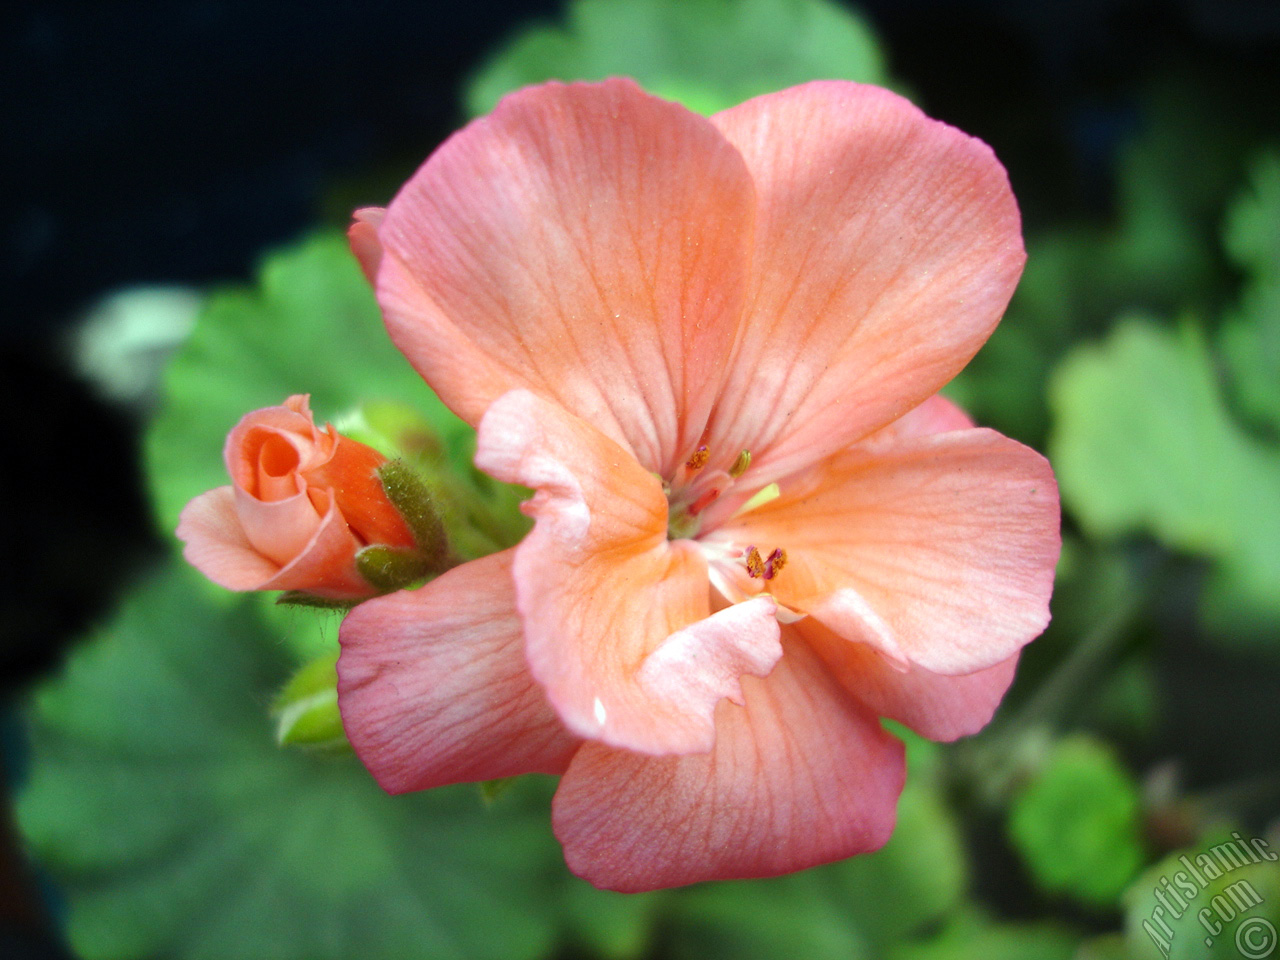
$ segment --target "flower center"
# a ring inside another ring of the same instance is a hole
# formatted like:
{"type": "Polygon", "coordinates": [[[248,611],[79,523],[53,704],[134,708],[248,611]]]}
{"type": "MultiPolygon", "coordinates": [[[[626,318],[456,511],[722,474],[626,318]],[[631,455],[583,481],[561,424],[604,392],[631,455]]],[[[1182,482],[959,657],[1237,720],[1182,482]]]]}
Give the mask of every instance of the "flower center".
{"type": "MultiPolygon", "coordinates": [[[[750,451],[742,450],[728,470],[704,470],[710,460],[710,449],[705,444],[699,446],[663,487],[668,499],[668,539],[696,539],[702,530],[704,511],[730,489],[749,467],[751,460],[750,451]]],[[[708,556],[714,563],[727,564],[745,571],[750,580],[771,581],[783,568],[787,561],[786,551],[778,546],[766,556],[754,544],[735,547],[725,543],[713,548],[708,542],[705,546],[716,556],[708,556]]],[[[777,497],[779,490],[776,482],[761,489],[743,503],[734,516],[751,510],[777,497]]]]}
{"type": "Polygon", "coordinates": [[[750,451],[742,450],[729,470],[704,470],[710,459],[710,449],[704,443],[696,449],[670,480],[663,482],[663,488],[669,503],[668,539],[693,539],[701,529],[703,511],[725,493],[746,470],[750,463],[750,451]]]}

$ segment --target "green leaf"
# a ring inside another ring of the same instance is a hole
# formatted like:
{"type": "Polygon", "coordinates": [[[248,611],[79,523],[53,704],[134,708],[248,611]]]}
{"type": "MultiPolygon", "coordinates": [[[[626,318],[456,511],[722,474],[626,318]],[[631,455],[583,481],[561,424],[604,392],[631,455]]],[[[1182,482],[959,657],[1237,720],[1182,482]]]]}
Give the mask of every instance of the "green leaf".
{"type": "Polygon", "coordinates": [[[1202,336],[1188,324],[1176,333],[1140,318],[1122,320],[1103,344],[1079,346],[1062,364],[1051,382],[1050,395],[1057,422],[1050,449],[1065,500],[1092,534],[1103,537],[1148,531],[1172,546],[1203,554],[1220,555],[1229,550],[1240,496],[1248,477],[1245,446],[1222,403],[1202,336]]]}
{"type": "Polygon", "coordinates": [[[904,945],[887,953],[889,960],[1032,960],[1073,960],[1079,941],[1078,936],[1058,925],[1045,923],[1031,924],[996,923],[978,912],[967,912],[958,916],[937,936],[923,943],[904,945]]]}
{"type": "Polygon", "coordinates": [[[60,883],[68,901],[68,932],[77,954],[89,960],[262,960],[405,960],[447,958],[532,958],[547,954],[555,934],[545,880],[563,875],[560,853],[548,829],[545,786],[538,779],[491,814],[468,785],[394,798],[383,793],[353,757],[277,749],[266,709],[288,672],[288,661],[263,640],[257,603],[209,604],[197,586],[198,575],[175,564],[140,586],[108,625],[75,653],[62,676],[39,690],[30,712],[32,775],[17,804],[20,827],[34,852],[60,883]]]}
{"type": "Polygon", "coordinates": [[[282,403],[292,393],[310,393],[318,421],[332,420],[368,401],[400,401],[419,411],[451,447],[464,448],[471,431],[442,404],[389,341],[371,290],[340,234],[323,232],[264,259],[256,287],[215,292],[200,316],[191,335],[167,369],[164,406],[145,436],[146,467],[160,527],[171,532],[182,508],[192,497],[228,482],[221,455],[227,432],[249,411],[282,403]]]}
{"type": "Polygon", "coordinates": [[[1140,126],[1120,148],[1114,168],[1114,213],[1107,222],[1067,221],[1027,237],[1028,258],[1024,274],[1003,321],[983,348],[948,391],[980,422],[1040,448],[1050,420],[1044,402],[1044,385],[1051,367],[1083,334],[1105,328],[1117,314],[1146,309],[1168,314],[1193,308],[1206,316],[1216,312],[1231,290],[1232,278],[1224,268],[1214,228],[1239,179],[1244,158],[1260,126],[1239,107],[1237,96],[1204,78],[1167,75],[1145,85],[1140,95],[1140,126]]]}
{"type": "Polygon", "coordinates": [[[652,93],[674,99],[701,113],[713,113],[755,96],[814,79],[843,79],[885,84],[884,57],[870,29],[852,13],[826,0],[576,0],[569,5],[566,27],[535,27],[518,36],[478,71],[465,92],[466,108],[473,117],[488,113],[503,95],[522,86],[551,80],[599,80],[614,75],[631,76],[652,93]]]}
{"type": "Polygon", "coordinates": [[[1092,938],[1082,943],[1073,960],[1131,960],[1130,954],[1125,943],[1124,938],[1121,934],[1108,934],[1092,938]]]}
{"type": "Polygon", "coordinates": [[[1125,936],[1129,960],[1238,960],[1242,957],[1273,957],[1280,923],[1280,864],[1264,859],[1265,853],[1275,853],[1274,846],[1255,848],[1254,837],[1238,832],[1214,837],[1200,847],[1175,852],[1143,873],[1125,894],[1125,936]]]}
{"type": "Polygon", "coordinates": [[[1280,529],[1280,452],[1251,439],[1230,417],[1203,336],[1188,323],[1176,331],[1146,320],[1131,318],[1121,322],[1103,343],[1077,347],[1058,368],[1049,388],[1056,427],[1049,446],[1065,503],[1092,535],[1105,538],[1148,532],[1172,548],[1218,560],[1206,607],[1212,622],[1227,623],[1231,617],[1280,623],[1280,529]]]}
{"type": "Polygon", "coordinates": [[[1224,243],[1228,252],[1236,264],[1256,276],[1267,275],[1274,277],[1280,270],[1280,154],[1272,152],[1259,156],[1251,167],[1251,185],[1233,204],[1228,213],[1224,230],[1224,243]]]}
{"type": "Polygon", "coordinates": [[[1253,420],[1269,427],[1273,434],[1280,432],[1280,155],[1269,154],[1260,158],[1253,168],[1250,188],[1237,200],[1228,213],[1224,242],[1233,260],[1248,274],[1241,303],[1220,331],[1220,343],[1231,374],[1236,399],[1243,412],[1253,420]]]}
{"type": "Polygon", "coordinates": [[[599,890],[573,877],[566,888],[562,902],[569,924],[570,933],[575,943],[586,951],[587,955],[605,960],[638,960],[650,951],[654,927],[662,907],[673,897],[683,896],[681,892],[671,893],[663,891],[635,894],[624,894],[599,890]]]}
{"type": "Polygon", "coordinates": [[[1115,902],[1144,862],[1139,786],[1104,743],[1080,735],[1058,742],[1041,771],[1015,795],[1010,811],[1009,824],[1010,837],[1039,884],[1048,892],[1067,894],[1087,904],[1102,906],[1115,902]]]}
{"type": "Polygon", "coordinates": [[[677,960],[738,960],[745,957],[761,960],[793,960],[798,957],[860,960],[877,956],[873,947],[847,915],[847,905],[838,901],[826,887],[823,869],[768,880],[743,883],[713,883],[689,889],[674,902],[671,937],[672,955],[677,960]]]}

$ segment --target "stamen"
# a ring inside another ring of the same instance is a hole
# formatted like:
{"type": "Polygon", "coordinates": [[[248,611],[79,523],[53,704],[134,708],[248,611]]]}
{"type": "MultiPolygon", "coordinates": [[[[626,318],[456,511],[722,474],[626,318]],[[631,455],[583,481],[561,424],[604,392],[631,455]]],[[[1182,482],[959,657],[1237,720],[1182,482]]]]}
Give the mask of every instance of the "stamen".
{"type": "Polygon", "coordinates": [[[742,450],[728,471],[730,476],[735,479],[739,478],[749,467],[752,459],[750,451],[746,450],[742,450]]]}
{"type": "Polygon", "coordinates": [[[765,565],[758,550],[753,544],[746,548],[743,559],[745,563],[748,574],[751,578],[760,578],[764,576],[765,572],[765,565]]]}
{"type": "Polygon", "coordinates": [[[764,579],[769,580],[773,579],[785,566],[787,562],[787,555],[785,550],[781,548],[775,548],[764,563],[764,579]]]}
{"type": "Polygon", "coordinates": [[[709,447],[705,444],[698,447],[693,453],[685,464],[685,468],[690,471],[695,471],[699,470],[705,466],[709,459],[709,447]]]}

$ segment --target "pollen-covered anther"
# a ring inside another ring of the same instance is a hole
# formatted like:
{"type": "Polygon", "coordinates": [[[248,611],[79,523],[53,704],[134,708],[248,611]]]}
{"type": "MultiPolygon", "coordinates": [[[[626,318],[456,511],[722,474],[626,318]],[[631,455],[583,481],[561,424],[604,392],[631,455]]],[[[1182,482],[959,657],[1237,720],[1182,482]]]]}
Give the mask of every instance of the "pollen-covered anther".
{"type": "Polygon", "coordinates": [[[689,458],[684,465],[686,469],[692,472],[702,469],[708,462],[710,455],[708,446],[704,444],[698,447],[689,458]]]}
{"type": "Polygon", "coordinates": [[[755,545],[750,545],[745,550],[741,558],[749,576],[754,579],[772,580],[783,568],[787,561],[786,551],[781,548],[776,548],[769,554],[767,558],[763,557],[755,545]]]}
{"type": "Polygon", "coordinates": [[[785,550],[781,548],[775,548],[764,562],[764,571],[763,575],[764,579],[769,580],[773,579],[785,566],[787,562],[787,555],[785,550]]]}

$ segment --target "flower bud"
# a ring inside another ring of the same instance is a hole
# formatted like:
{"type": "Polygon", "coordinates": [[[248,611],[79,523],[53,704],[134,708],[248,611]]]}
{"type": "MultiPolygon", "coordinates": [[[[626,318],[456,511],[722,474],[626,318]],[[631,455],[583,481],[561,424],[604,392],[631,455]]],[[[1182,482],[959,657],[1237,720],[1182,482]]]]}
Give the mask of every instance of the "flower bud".
{"type": "Polygon", "coordinates": [[[282,405],[251,412],[229,433],[223,455],[233,483],[196,497],[182,512],[177,534],[185,543],[185,558],[213,581],[234,590],[285,590],[334,601],[357,601],[398,587],[442,568],[449,551],[429,501],[414,500],[413,516],[407,517],[383,483],[383,471],[392,465],[377,450],[341,435],[331,426],[316,428],[306,395],[294,395],[282,405]],[[371,579],[363,575],[359,555],[373,547],[398,560],[387,574],[371,579]]]}

